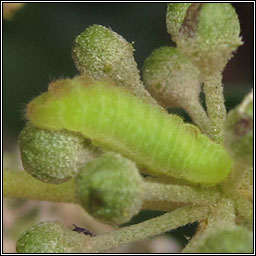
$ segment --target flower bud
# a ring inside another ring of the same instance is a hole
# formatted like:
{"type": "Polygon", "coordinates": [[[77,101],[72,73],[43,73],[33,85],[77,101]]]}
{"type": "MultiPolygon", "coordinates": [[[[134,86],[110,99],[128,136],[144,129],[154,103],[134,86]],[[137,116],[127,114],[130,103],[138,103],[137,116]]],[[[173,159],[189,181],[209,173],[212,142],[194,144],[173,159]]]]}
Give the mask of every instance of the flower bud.
{"type": "Polygon", "coordinates": [[[174,43],[179,35],[180,28],[186,16],[187,10],[192,4],[193,3],[169,3],[167,6],[166,20],[167,28],[168,33],[172,36],[172,41],[173,39],[174,43]]]}
{"type": "Polygon", "coordinates": [[[136,61],[134,60],[133,53],[134,50],[132,44],[128,43],[124,38],[113,31],[112,30],[100,25],[94,25],[89,27],[74,40],[72,52],[72,56],[75,64],[81,75],[87,75],[91,76],[97,80],[101,80],[105,78],[109,78],[113,80],[117,86],[121,86],[131,90],[137,96],[155,104],[154,100],[153,100],[145,89],[141,81],[136,61]]]}
{"type": "Polygon", "coordinates": [[[228,60],[232,57],[232,53],[242,44],[241,38],[239,37],[240,31],[240,24],[235,10],[230,3],[194,3],[190,4],[180,3],[168,4],[167,17],[167,29],[179,48],[199,67],[203,75],[209,75],[217,72],[221,72],[225,66],[228,60]]]}
{"type": "Polygon", "coordinates": [[[79,251],[79,246],[80,236],[84,236],[84,234],[80,234],[71,230],[67,229],[63,224],[58,221],[46,221],[38,224],[30,228],[21,235],[16,245],[16,249],[17,253],[70,253],[79,251]]]}
{"type": "Polygon", "coordinates": [[[130,220],[134,215],[138,213],[142,206],[143,180],[139,173],[135,164],[129,160],[116,153],[109,152],[96,159],[89,163],[80,171],[76,177],[76,192],[81,204],[88,212],[88,213],[102,221],[109,224],[115,225],[124,223],[130,220]]]}
{"type": "Polygon", "coordinates": [[[71,178],[83,164],[92,159],[97,154],[90,146],[90,142],[78,134],[72,132],[62,131],[54,131],[37,128],[30,121],[21,132],[19,138],[19,145],[21,154],[21,158],[24,169],[34,177],[42,181],[49,183],[54,183],[56,184],[64,182],[71,178]]]}
{"type": "Polygon", "coordinates": [[[204,133],[210,136],[211,128],[208,116],[206,114],[205,110],[201,104],[200,101],[199,95],[201,91],[200,74],[198,68],[178,49],[173,47],[169,47],[161,47],[153,51],[151,55],[145,60],[143,70],[143,79],[147,89],[148,89],[153,97],[157,99],[160,104],[165,107],[176,107],[183,108],[189,115],[193,121],[200,129],[204,133]]]}
{"type": "Polygon", "coordinates": [[[253,92],[250,92],[245,98],[239,105],[228,113],[225,125],[225,139],[224,143],[229,150],[231,155],[236,159],[248,164],[251,165],[253,164],[253,92]]]}
{"type": "Polygon", "coordinates": [[[169,107],[180,107],[184,108],[184,106],[191,105],[195,102],[199,102],[199,96],[201,89],[199,78],[199,72],[197,68],[193,65],[189,59],[180,52],[177,48],[171,47],[161,47],[153,51],[151,55],[145,60],[143,70],[143,80],[147,88],[153,96],[155,98],[164,106],[169,107]]]}
{"type": "Polygon", "coordinates": [[[200,242],[200,246],[196,250],[197,253],[253,253],[253,237],[252,233],[245,228],[240,226],[232,226],[230,227],[221,227],[214,229],[211,233],[207,234],[205,238],[200,242]]]}

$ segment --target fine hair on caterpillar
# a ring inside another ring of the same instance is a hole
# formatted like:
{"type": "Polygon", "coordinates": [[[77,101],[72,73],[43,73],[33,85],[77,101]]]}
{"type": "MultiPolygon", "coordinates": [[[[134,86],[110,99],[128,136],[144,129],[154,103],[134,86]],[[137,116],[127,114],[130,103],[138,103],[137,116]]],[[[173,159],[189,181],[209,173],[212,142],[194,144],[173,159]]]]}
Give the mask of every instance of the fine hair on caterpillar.
{"type": "Polygon", "coordinates": [[[186,124],[177,116],[166,113],[159,108],[146,103],[136,97],[130,93],[118,87],[111,86],[105,81],[94,81],[87,78],[76,77],[72,79],[59,80],[49,87],[49,91],[34,99],[28,106],[28,118],[38,127],[50,129],[65,129],[80,133],[91,140],[94,144],[113,151],[119,152],[134,161],[140,166],[147,168],[147,172],[156,176],[168,176],[208,186],[212,186],[226,178],[231,168],[231,161],[228,154],[222,145],[214,143],[205,135],[201,134],[198,128],[190,124],[186,124]]]}

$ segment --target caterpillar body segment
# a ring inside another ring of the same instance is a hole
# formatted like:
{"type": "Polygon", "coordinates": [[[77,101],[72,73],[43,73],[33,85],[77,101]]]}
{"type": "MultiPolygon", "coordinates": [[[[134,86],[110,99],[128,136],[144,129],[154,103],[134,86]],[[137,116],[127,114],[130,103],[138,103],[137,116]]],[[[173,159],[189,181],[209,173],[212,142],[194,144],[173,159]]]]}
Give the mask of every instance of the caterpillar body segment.
{"type": "Polygon", "coordinates": [[[110,150],[119,152],[134,161],[139,165],[146,167],[149,173],[157,176],[165,175],[186,180],[193,183],[198,183],[203,185],[212,186],[221,181],[227,176],[231,168],[231,161],[228,154],[222,145],[212,142],[208,137],[204,135],[194,126],[190,124],[185,124],[179,116],[171,115],[166,113],[156,106],[153,106],[137,98],[130,93],[118,87],[111,85],[107,82],[86,82],[80,78],[76,78],[72,80],[68,79],[55,82],[55,85],[50,86],[49,91],[34,99],[28,106],[27,116],[37,127],[52,129],[64,129],[78,132],[98,145],[102,145],[110,150]]]}

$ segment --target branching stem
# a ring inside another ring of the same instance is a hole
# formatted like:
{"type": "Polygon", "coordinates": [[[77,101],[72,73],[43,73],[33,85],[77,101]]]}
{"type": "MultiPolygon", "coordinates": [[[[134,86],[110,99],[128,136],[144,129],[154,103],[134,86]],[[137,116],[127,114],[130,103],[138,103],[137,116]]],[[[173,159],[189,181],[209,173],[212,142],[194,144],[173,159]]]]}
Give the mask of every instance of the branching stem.
{"type": "Polygon", "coordinates": [[[107,251],[121,245],[151,237],[187,224],[202,220],[208,216],[209,210],[207,207],[200,207],[196,208],[192,207],[184,207],[162,215],[158,217],[127,227],[121,228],[116,231],[105,234],[85,241],[82,252],[87,253],[98,253],[107,251]]]}
{"type": "Polygon", "coordinates": [[[197,247],[208,233],[216,229],[216,227],[225,227],[225,225],[234,225],[235,223],[235,212],[234,205],[233,201],[227,198],[222,198],[216,205],[216,203],[212,205],[211,209],[211,213],[210,213],[206,222],[201,222],[198,229],[196,233],[187,245],[182,251],[182,253],[193,253],[197,252],[197,247]]]}
{"type": "MultiPolygon", "coordinates": [[[[145,191],[143,199],[144,200],[143,209],[169,211],[187,204],[200,205],[207,205],[215,203],[219,200],[220,196],[219,192],[214,188],[204,189],[197,187],[193,187],[182,185],[162,184],[153,182],[145,181],[144,184],[145,191]]],[[[79,203],[79,202],[75,194],[75,184],[74,179],[58,185],[45,183],[40,181],[23,171],[9,171],[5,170],[3,175],[4,179],[4,197],[13,197],[25,199],[40,200],[56,202],[73,203],[79,203]]]]}
{"type": "Polygon", "coordinates": [[[204,92],[206,101],[207,111],[207,112],[212,124],[212,135],[215,141],[219,143],[221,143],[223,140],[224,123],[226,116],[226,110],[224,102],[223,89],[221,79],[222,81],[222,77],[221,73],[215,73],[215,74],[208,76],[205,77],[204,82],[204,92]]]}

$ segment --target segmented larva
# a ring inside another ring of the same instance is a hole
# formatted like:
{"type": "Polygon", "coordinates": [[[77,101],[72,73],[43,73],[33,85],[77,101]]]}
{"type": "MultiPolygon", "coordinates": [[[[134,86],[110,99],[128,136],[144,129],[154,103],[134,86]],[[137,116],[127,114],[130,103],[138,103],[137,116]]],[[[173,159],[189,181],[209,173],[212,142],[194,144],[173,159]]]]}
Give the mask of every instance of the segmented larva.
{"type": "Polygon", "coordinates": [[[165,175],[195,183],[211,186],[223,180],[228,174],[231,168],[231,161],[228,154],[222,145],[214,143],[206,136],[200,133],[199,129],[190,124],[186,124],[178,116],[167,114],[159,108],[146,103],[136,97],[130,93],[112,85],[107,82],[96,82],[91,80],[87,83],[85,78],[75,78],[72,80],[69,79],[57,81],[49,87],[49,91],[34,99],[28,106],[27,116],[37,127],[52,129],[65,129],[78,132],[87,138],[91,139],[94,144],[102,146],[110,150],[119,152],[125,156],[131,159],[141,166],[146,167],[149,173],[157,176],[161,175],[165,175]]]}

